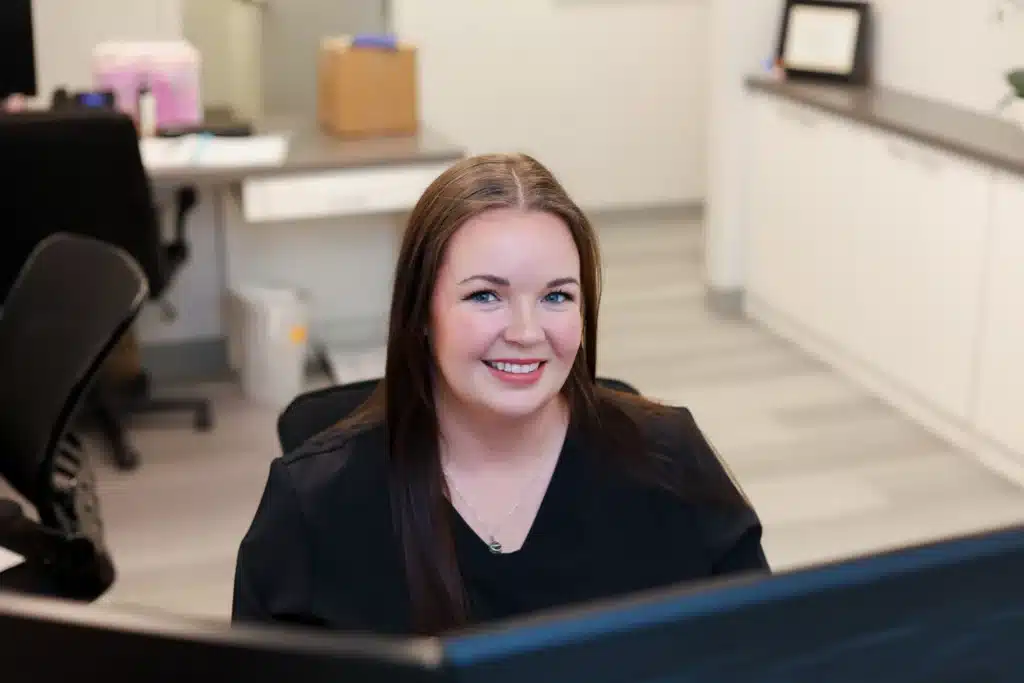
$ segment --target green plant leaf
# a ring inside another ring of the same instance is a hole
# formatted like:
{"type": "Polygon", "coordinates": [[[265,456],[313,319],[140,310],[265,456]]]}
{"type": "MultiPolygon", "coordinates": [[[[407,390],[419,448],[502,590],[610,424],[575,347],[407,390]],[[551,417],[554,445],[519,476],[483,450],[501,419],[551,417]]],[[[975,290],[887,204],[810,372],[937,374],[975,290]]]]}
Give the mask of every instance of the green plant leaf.
{"type": "Polygon", "coordinates": [[[1024,69],[1016,69],[1008,73],[1006,77],[1010,85],[1013,89],[1017,97],[1024,98],[1024,69]]]}

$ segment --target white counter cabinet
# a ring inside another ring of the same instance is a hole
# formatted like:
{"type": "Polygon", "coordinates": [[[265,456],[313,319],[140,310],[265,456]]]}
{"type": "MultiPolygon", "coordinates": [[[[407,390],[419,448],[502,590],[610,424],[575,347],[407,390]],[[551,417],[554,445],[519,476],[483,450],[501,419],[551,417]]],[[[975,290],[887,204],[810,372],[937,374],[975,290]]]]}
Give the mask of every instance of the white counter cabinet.
{"type": "Polygon", "coordinates": [[[747,185],[749,238],[747,292],[749,301],[784,317],[817,340],[891,380],[955,419],[969,418],[989,227],[987,218],[992,173],[986,166],[772,96],[752,96],[755,141],[747,185]]]}
{"type": "Polygon", "coordinates": [[[985,285],[984,316],[978,358],[978,389],[973,420],[981,432],[1007,449],[1024,456],[1024,177],[1000,173],[995,180],[992,211],[993,231],[985,285]]]}

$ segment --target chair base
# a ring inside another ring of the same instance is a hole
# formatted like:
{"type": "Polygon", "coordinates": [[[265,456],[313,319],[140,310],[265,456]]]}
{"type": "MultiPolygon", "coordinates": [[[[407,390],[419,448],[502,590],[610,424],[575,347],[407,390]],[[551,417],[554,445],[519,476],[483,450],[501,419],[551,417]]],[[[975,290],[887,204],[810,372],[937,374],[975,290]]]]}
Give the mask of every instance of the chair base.
{"type": "Polygon", "coordinates": [[[192,413],[193,430],[203,432],[210,431],[214,425],[212,405],[208,399],[199,397],[154,397],[150,395],[148,377],[143,374],[127,387],[123,385],[114,386],[109,383],[100,383],[92,393],[92,413],[99,431],[110,447],[112,459],[119,469],[132,470],[140,465],[140,454],[130,441],[127,431],[127,423],[132,416],[162,413],[192,413]]]}

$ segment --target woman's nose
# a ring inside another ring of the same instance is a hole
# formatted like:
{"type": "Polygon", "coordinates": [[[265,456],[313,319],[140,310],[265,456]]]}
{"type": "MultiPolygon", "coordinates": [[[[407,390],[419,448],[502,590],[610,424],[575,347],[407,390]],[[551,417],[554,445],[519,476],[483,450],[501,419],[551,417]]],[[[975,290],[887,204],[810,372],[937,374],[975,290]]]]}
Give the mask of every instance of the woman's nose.
{"type": "Polygon", "coordinates": [[[511,343],[525,346],[540,343],[544,338],[543,330],[540,325],[532,303],[524,303],[513,306],[509,323],[505,331],[505,339],[511,343]]]}

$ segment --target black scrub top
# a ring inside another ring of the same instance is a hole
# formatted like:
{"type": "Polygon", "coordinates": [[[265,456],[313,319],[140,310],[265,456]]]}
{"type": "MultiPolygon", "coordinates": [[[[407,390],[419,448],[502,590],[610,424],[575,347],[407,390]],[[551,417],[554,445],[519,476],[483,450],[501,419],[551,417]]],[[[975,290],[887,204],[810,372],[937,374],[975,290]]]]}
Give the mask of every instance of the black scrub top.
{"type": "MultiPolygon", "coordinates": [[[[521,550],[495,555],[450,505],[450,515],[460,570],[470,602],[473,624],[726,574],[769,570],[761,545],[762,527],[752,507],[738,494],[739,505],[691,502],[599,463],[580,432],[571,426],[537,517],[521,550]]],[[[315,438],[296,451],[274,460],[254,519],[240,545],[236,568],[232,617],[234,622],[285,622],[390,634],[413,633],[411,606],[388,493],[386,435],[381,427],[353,435],[335,432],[315,438]]],[[[673,417],[678,435],[663,452],[689,469],[734,487],[730,475],[701,435],[688,409],[677,408],[673,417]]]]}

